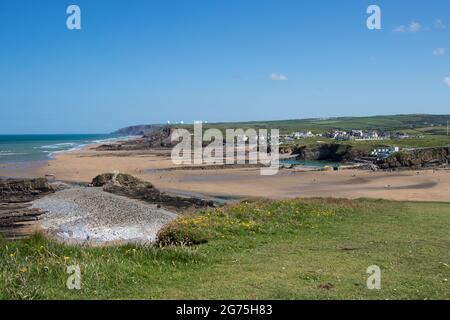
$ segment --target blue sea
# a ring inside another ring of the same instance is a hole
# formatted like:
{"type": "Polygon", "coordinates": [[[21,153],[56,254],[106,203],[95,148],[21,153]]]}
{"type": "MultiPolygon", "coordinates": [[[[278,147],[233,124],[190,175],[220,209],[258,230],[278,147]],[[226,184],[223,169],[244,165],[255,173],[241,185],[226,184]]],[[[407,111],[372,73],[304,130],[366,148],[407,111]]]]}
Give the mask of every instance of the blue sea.
{"type": "Polygon", "coordinates": [[[98,143],[104,143],[127,139],[130,137],[108,134],[52,134],[50,135],[0,135],[0,163],[12,163],[33,161],[46,160],[51,158],[55,153],[80,149],[88,145],[98,143]]]}

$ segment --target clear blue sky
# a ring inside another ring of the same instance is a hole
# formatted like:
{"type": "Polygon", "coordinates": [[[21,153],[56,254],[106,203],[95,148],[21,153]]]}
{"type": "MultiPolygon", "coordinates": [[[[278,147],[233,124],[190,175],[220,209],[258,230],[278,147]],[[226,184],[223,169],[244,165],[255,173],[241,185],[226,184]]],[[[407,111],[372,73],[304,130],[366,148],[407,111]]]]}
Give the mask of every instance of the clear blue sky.
{"type": "Polygon", "coordinates": [[[134,124],[200,120],[229,121],[408,113],[450,113],[450,79],[445,80],[450,74],[450,0],[398,0],[392,1],[322,0],[72,0],[0,0],[0,133],[87,133],[108,132],[120,127],[134,124]],[[366,27],[366,9],[369,4],[378,4],[382,10],[382,31],[369,31],[366,27]],[[81,7],[82,30],[70,31],[66,28],[66,7],[74,3],[81,7]]]}

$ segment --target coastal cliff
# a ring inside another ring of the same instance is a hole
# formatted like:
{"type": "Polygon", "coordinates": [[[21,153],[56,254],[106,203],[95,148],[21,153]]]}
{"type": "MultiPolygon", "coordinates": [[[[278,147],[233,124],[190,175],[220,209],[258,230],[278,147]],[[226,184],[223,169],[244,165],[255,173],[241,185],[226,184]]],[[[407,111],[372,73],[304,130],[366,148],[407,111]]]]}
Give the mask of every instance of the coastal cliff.
{"type": "Polygon", "coordinates": [[[131,140],[118,143],[108,144],[103,144],[96,148],[97,151],[120,151],[118,150],[128,151],[145,150],[152,149],[169,148],[174,145],[171,140],[171,135],[174,129],[169,126],[137,126],[121,129],[115,133],[143,135],[141,138],[131,140]]]}
{"type": "Polygon", "coordinates": [[[332,143],[324,143],[320,144],[312,145],[296,147],[291,150],[292,154],[296,155],[298,159],[305,160],[319,160],[337,162],[345,162],[354,161],[356,158],[366,156],[369,154],[364,151],[355,149],[353,146],[344,144],[332,143]]]}
{"type": "Polygon", "coordinates": [[[398,152],[385,159],[376,161],[370,159],[370,155],[368,150],[357,148],[351,145],[332,143],[318,144],[298,147],[291,150],[292,154],[296,155],[298,159],[305,160],[322,160],[336,162],[350,162],[359,159],[367,159],[374,162],[380,169],[407,168],[419,168],[436,167],[449,164],[450,158],[450,147],[440,147],[416,149],[398,152]]]}
{"type": "Polygon", "coordinates": [[[133,125],[135,126],[130,126],[116,130],[113,134],[130,135],[134,135],[138,136],[140,135],[144,135],[155,130],[157,130],[162,127],[161,126],[155,125],[133,125]]]}
{"type": "Polygon", "coordinates": [[[382,169],[403,168],[418,168],[435,167],[444,165],[448,165],[450,158],[450,147],[439,147],[435,148],[425,148],[399,152],[392,155],[386,159],[382,160],[377,163],[378,167],[382,169]]]}
{"type": "Polygon", "coordinates": [[[29,201],[34,198],[54,191],[53,187],[48,183],[47,179],[41,178],[36,179],[12,179],[0,180],[0,201],[5,202],[18,202],[29,201]]]}

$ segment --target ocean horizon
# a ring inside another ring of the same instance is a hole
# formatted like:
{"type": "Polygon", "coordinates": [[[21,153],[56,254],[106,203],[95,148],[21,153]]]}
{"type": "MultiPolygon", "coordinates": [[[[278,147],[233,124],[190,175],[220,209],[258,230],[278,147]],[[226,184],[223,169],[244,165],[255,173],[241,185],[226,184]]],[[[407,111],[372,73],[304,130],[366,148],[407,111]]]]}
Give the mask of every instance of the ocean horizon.
{"type": "Polygon", "coordinates": [[[0,136],[0,163],[11,163],[46,160],[51,159],[55,153],[81,149],[92,144],[112,142],[120,140],[124,140],[130,138],[129,136],[114,134],[4,134],[0,136]]]}

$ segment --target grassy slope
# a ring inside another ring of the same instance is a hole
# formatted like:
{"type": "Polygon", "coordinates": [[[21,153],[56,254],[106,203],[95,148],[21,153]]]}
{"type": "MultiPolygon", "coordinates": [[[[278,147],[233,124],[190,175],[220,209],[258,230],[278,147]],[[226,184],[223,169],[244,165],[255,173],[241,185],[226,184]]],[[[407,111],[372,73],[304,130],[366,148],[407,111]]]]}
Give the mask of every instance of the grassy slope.
{"type": "MultiPolygon", "coordinates": [[[[335,129],[348,130],[352,129],[375,130],[394,132],[401,132],[409,134],[413,136],[424,136],[424,138],[392,139],[393,140],[352,141],[339,141],[340,144],[350,144],[367,151],[379,146],[396,146],[404,148],[413,148],[450,146],[450,136],[446,136],[447,130],[447,120],[450,120],[450,115],[419,115],[403,115],[381,116],[359,117],[344,117],[324,119],[311,119],[268,121],[242,122],[232,123],[220,123],[204,124],[203,129],[215,128],[223,131],[228,128],[234,129],[239,128],[247,129],[251,128],[256,130],[263,129],[279,129],[281,134],[289,134],[296,131],[304,131],[309,130],[315,133],[323,133],[335,129]]],[[[314,137],[312,138],[301,139],[295,143],[299,145],[310,145],[315,144],[319,141],[326,142],[336,142],[335,140],[322,137],[314,137]]],[[[192,125],[175,125],[192,130],[192,125]]]]}
{"type": "Polygon", "coordinates": [[[450,278],[450,204],[438,203],[415,203],[368,200],[326,200],[312,199],[243,204],[182,217],[164,231],[163,235],[174,234],[195,240],[208,239],[207,243],[191,247],[146,248],[137,246],[98,248],[86,248],[63,246],[38,236],[26,241],[0,242],[0,298],[239,298],[278,298],[282,299],[313,298],[329,299],[342,298],[360,299],[411,298],[450,298],[450,284],[445,280],[450,278]],[[65,288],[65,265],[80,264],[82,271],[82,290],[70,291],[65,288]],[[382,291],[371,291],[366,288],[366,268],[374,263],[382,268],[382,291]],[[330,290],[318,288],[327,282],[335,286],[330,290]]]}
{"type": "Polygon", "coordinates": [[[422,148],[439,147],[450,146],[450,136],[427,135],[423,138],[393,139],[389,140],[373,140],[337,141],[333,139],[322,137],[314,137],[302,139],[286,144],[288,146],[292,145],[299,146],[307,146],[316,145],[320,143],[334,143],[350,145],[361,151],[369,152],[378,147],[383,146],[389,146],[393,147],[395,146],[403,148],[422,148]]]}
{"type": "MultiPolygon", "coordinates": [[[[216,128],[220,129],[233,128],[275,129],[280,129],[280,133],[289,133],[299,130],[310,130],[316,133],[324,132],[333,129],[340,129],[344,130],[355,129],[378,130],[387,131],[398,131],[419,134],[424,134],[423,130],[420,132],[415,132],[420,128],[428,128],[431,133],[436,133],[442,135],[446,133],[446,121],[450,119],[450,115],[434,115],[413,114],[409,115],[372,116],[362,117],[342,117],[323,119],[306,119],[290,120],[268,121],[239,122],[233,123],[220,123],[204,124],[203,128],[216,128]],[[429,126],[434,124],[434,128],[429,126]]],[[[193,125],[175,125],[179,127],[189,128],[193,125]]]]}

